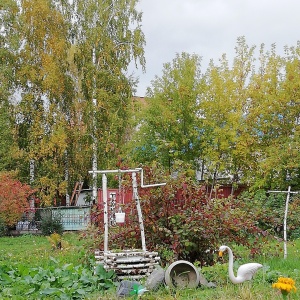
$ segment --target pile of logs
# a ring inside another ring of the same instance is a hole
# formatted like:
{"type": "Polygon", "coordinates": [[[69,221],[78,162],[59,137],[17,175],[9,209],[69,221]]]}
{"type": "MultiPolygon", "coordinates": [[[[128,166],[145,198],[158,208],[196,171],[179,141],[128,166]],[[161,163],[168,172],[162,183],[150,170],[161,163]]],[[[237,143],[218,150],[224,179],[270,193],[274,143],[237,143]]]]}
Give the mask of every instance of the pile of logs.
{"type": "Polygon", "coordinates": [[[117,275],[120,279],[128,278],[133,279],[138,279],[142,278],[147,277],[151,274],[155,267],[155,266],[159,264],[160,258],[157,252],[152,252],[140,250],[132,249],[134,250],[123,250],[119,252],[113,251],[115,252],[109,251],[105,252],[101,251],[95,251],[96,264],[102,264],[107,271],[114,270],[117,275]]]}

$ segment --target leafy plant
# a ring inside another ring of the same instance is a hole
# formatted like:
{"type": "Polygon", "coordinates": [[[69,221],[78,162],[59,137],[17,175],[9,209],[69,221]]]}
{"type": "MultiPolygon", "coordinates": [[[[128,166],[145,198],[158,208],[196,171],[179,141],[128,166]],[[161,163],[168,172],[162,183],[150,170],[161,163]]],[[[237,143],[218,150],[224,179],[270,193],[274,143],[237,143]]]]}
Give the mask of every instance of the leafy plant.
{"type": "Polygon", "coordinates": [[[25,295],[33,299],[40,297],[43,299],[84,299],[90,292],[105,290],[115,286],[115,273],[112,271],[106,272],[103,266],[99,265],[95,270],[95,272],[81,265],[65,264],[61,265],[57,259],[51,257],[47,269],[41,267],[33,268],[23,266],[19,264],[12,266],[4,265],[0,266],[0,295],[4,295],[9,287],[11,295],[15,295],[19,293],[20,289],[26,291],[25,295]]]}
{"type": "Polygon", "coordinates": [[[279,277],[284,276],[281,273],[281,272],[274,270],[270,271],[269,270],[266,274],[265,280],[269,283],[271,283],[271,284],[275,282],[276,282],[279,277]]]}
{"type": "Polygon", "coordinates": [[[63,232],[63,226],[61,220],[61,218],[59,214],[55,214],[55,216],[52,212],[50,208],[49,210],[46,210],[41,216],[41,223],[40,227],[41,227],[42,234],[47,236],[53,234],[53,233],[62,234],[63,232]]]}
{"type": "Polygon", "coordinates": [[[106,271],[103,265],[102,264],[98,264],[95,268],[95,269],[94,273],[97,278],[97,279],[99,286],[103,289],[107,289],[111,288],[115,286],[115,281],[117,278],[115,272],[112,270],[106,271]]]}
{"type": "Polygon", "coordinates": [[[0,237],[3,236],[5,236],[7,233],[7,227],[5,223],[1,218],[0,216],[0,237]]]}
{"type": "MultiPolygon", "coordinates": [[[[282,194],[268,193],[264,190],[258,190],[255,192],[245,192],[239,197],[241,202],[243,201],[253,207],[256,213],[258,225],[264,231],[281,238],[283,237],[283,224],[285,203],[286,199],[286,195],[282,193],[282,194]]],[[[289,206],[287,229],[288,238],[294,240],[300,236],[299,226],[300,200],[299,196],[293,196],[290,201],[289,206]]]]}

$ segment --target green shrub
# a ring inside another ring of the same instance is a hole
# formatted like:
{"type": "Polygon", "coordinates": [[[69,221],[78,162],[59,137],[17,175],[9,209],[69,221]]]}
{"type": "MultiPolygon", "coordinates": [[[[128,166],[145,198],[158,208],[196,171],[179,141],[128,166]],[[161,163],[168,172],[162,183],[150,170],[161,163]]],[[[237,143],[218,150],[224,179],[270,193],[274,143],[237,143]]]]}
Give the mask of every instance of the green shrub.
{"type": "Polygon", "coordinates": [[[4,221],[4,219],[3,221],[0,217],[0,237],[3,236],[7,235],[8,231],[7,227],[4,221]]]}
{"type": "Polygon", "coordinates": [[[54,233],[60,234],[60,236],[63,232],[63,226],[61,221],[61,217],[58,213],[54,215],[51,210],[45,210],[41,215],[41,223],[40,227],[41,227],[42,234],[48,236],[54,233]]]}
{"type": "MultiPolygon", "coordinates": [[[[286,194],[282,193],[268,193],[264,190],[259,190],[252,193],[247,192],[243,193],[240,197],[240,201],[243,201],[253,211],[255,211],[257,218],[258,226],[263,230],[270,233],[272,235],[282,238],[283,236],[283,227],[285,206],[286,198],[286,194]]],[[[287,234],[290,239],[294,240],[300,237],[299,225],[300,225],[299,217],[300,211],[300,198],[297,196],[291,196],[289,204],[287,226],[287,234]]]]}

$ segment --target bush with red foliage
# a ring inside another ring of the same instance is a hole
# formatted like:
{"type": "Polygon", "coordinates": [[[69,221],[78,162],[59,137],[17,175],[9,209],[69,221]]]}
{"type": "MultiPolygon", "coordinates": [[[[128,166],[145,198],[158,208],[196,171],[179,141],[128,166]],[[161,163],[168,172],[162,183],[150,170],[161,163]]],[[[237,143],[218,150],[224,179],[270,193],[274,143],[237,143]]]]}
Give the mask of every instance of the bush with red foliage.
{"type": "Polygon", "coordinates": [[[21,218],[24,212],[29,209],[29,205],[28,198],[35,192],[28,185],[24,184],[14,178],[9,174],[3,172],[0,176],[0,217],[7,227],[13,227],[21,218]]]}
{"type": "Polygon", "coordinates": [[[208,200],[207,196],[199,183],[183,175],[176,179],[170,178],[166,186],[161,189],[144,191],[140,194],[143,201],[143,209],[148,247],[167,253],[166,249],[170,249],[173,254],[173,259],[185,259],[192,262],[196,261],[200,261],[202,265],[207,264],[212,264],[214,259],[213,252],[218,249],[221,244],[232,243],[247,245],[255,251],[257,250],[255,246],[255,238],[259,236],[261,231],[256,220],[257,213],[254,208],[243,202],[236,199],[229,198],[208,200]]]}

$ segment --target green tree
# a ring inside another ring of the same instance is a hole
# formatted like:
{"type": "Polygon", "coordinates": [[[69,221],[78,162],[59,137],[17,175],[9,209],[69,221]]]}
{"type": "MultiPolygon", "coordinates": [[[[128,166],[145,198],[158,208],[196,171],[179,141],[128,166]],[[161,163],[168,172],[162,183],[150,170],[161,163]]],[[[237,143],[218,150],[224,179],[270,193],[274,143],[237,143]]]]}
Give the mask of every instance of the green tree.
{"type": "Polygon", "coordinates": [[[93,156],[91,144],[97,143],[98,168],[107,168],[112,161],[116,161],[116,152],[124,141],[124,137],[133,90],[135,82],[127,73],[128,67],[132,60],[145,66],[143,46],[145,42],[140,23],[142,15],[135,8],[137,1],[132,0],[112,1],[102,1],[96,0],[87,2],[82,0],[75,0],[73,6],[75,10],[71,15],[76,15],[76,21],[74,25],[74,41],[75,49],[74,58],[79,72],[81,100],[84,104],[82,114],[89,139],[86,140],[89,146],[89,159],[93,156]]]}
{"type": "Polygon", "coordinates": [[[16,29],[16,20],[15,15],[18,10],[18,8],[15,2],[8,0],[0,3],[0,22],[1,26],[0,33],[0,130],[1,134],[0,147],[0,170],[7,170],[15,168],[16,156],[17,151],[14,143],[13,136],[14,121],[12,117],[13,113],[13,108],[9,101],[9,98],[14,92],[15,85],[14,76],[16,68],[15,61],[17,50],[19,46],[19,41],[16,29]]]}
{"type": "MultiPolygon", "coordinates": [[[[145,63],[143,46],[145,42],[140,23],[142,14],[135,9],[137,1],[66,1],[36,1],[24,0],[5,2],[16,20],[15,29],[20,43],[15,54],[13,78],[20,94],[10,103],[14,105],[15,138],[19,148],[18,155],[22,156],[22,163],[19,167],[21,177],[29,182],[29,174],[35,179],[31,183],[39,189],[43,204],[52,204],[54,198],[62,197],[74,182],[83,179],[90,180],[87,171],[91,169],[91,161],[95,152],[92,144],[97,147],[99,167],[109,166],[111,161],[116,161],[116,155],[124,140],[127,126],[127,120],[132,94],[136,81],[127,73],[129,64],[133,61],[144,68],[145,63]],[[29,165],[33,166],[34,161],[34,176],[29,173],[29,165]]],[[[7,92],[11,97],[12,93],[7,92]]]]}
{"type": "Polygon", "coordinates": [[[201,130],[201,119],[199,116],[199,97],[201,86],[200,57],[197,55],[190,55],[186,53],[177,54],[172,63],[164,64],[163,74],[161,78],[156,76],[152,83],[152,87],[148,90],[146,108],[140,117],[136,121],[139,125],[139,129],[133,137],[133,143],[131,148],[131,152],[134,156],[136,161],[144,163],[151,161],[156,160],[163,164],[167,168],[171,169],[171,164],[176,160],[191,164],[196,165],[196,160],[199,156],[201,152],[200,142],[202,137],[201,130]]]}
{"type": "Polygon", "coordinates": [[[286,49],[286,58],[280,56],[276,54],[276,46],[274,43],[270,51],[265,51],[262,45],[260,55],[260,67],[259,71],[252,79],[250,83],[250,97],[247,121],[247,126],[253,137],[255,151],[252,152],[256,159],[255,186],[271,188],[285,187],[291,183],[286,182],[287,176],[297,180],[299,172],[298,152],[299,138],[299,103],[297,106],[297,90],[299,74],[298,66],[299,62],[299,57],[297,48],[286,49]]]}
{"type": "Polygon", "coordinates": [[[234,59],[232,69],[229,65],[226,55],[223,55],[218,67],[212,60],[204,76],[205,87],[201,96],[201,100],[200,105],[203,117],[203,125],[204,137],[202,142],[203,148],[203,159],[206,171],[206,179],[212,181],[212,185],[214,186],[218,178],[231,176],[235,182],[240,182],[244,179],[247,168],[245,162],[249,156],[247,144],[248,138],[244,130],[245,114],[247,110],[248,96],[247,83],[253,71],[254,47],[250,47],[246,44],[244,36],[238,39],[236,50],[236,55],[234,59]]]}
{"type": "Polygon", "coordinates": [[[211,61],[205,74],[201,75],[192,56],[185,54],[176,57],[172,63],[164,65],[163,76],[152,81],[152,86],[148,91],[146,105],[136,122],[137,130],[128,151],[135,161],[150,164],[157,161],[170,168],[173,161],[200,162],[205,179],[212,182],[214,187],[218,179],[224,178],[234,183],[244,183],[255,188],[260,187],[270,188],[279,187],[285,188],[288,184],[299,185],[299,105],[298,84],[299,46],[286,48],[286,58],[276,54],[276,46],[272,45],[270,51],[265,51],[265,46],[261,45],[257,63],[255,55],[255,46],[248,46],[244,37],[240,37],[237,41],[235,58],[231,67],[224,53],[218,64],[211,61]]]}
{"type": "Polygon", "coordinates": [[[40,196],[44,204],[51,204],[53,198],[63,195],[66,189],[64,181],[64,154],[67,144],[63,128],[66,122],[65,110],[66,104],[70,100],[66,91],[68,82],[67,67],[67,53],[69,47],[67,39],[68,33],[68,27],[63,16],[52,1],[32,1],[24,0],[19,2],[20,10],[18,17],[19,22],[19,37],[22,42],[18,56],[16,77],[21,93],[21,99],[17,106],[17,119],[19,147],[23,150],[24,160],[22,175],[28,177],[30,161],[35,163],[34,185],[40,190],[40,196]]]}
{"type": "Polygon", "coordinates": [[[13,154],[15,149],[15,146],[13,138],[13,125],[11,121],[12,121],[10,117],[10,107],[7,102],[5,104],[4,100],[0,105],[0,130],[1,134],[0,147],[0,171],[11,170],[14,168],[15,164],[15,158],[13,154]]]}

